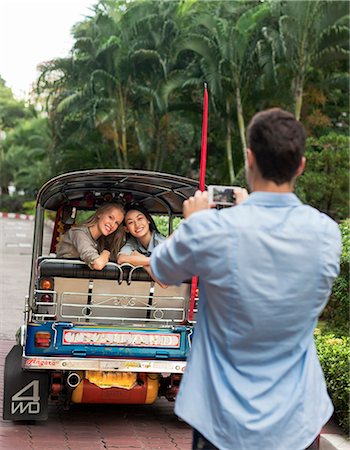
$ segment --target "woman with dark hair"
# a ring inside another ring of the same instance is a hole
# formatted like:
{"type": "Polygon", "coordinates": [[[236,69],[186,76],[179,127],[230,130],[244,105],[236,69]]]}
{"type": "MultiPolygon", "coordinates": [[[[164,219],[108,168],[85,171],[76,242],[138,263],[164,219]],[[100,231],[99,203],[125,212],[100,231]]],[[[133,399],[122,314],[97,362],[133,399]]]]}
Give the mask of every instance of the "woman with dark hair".
{"type": "Polygon", "coordinates": [[[167,287],[156,280],[150,269],[150,257],[151,253],[155,247],[166,239],[163,235],[160,234],[152,217],[145,208],[138,204],[134,203],[126,207],[124,222],[126,231],[129,236],[125,244],[119,251],[117,260],[118,264],[127,263],[137,266],[143,266],[145,270],[149,273],[154,280],[163,287],[167,287]]]}
{"type": "Polygon", "coordinates": [[[120,227],[124,218],[124,210],[123,206],[117,203],[106,203],[98,208],[94,214],[84,223],[78,226],[74,226],[64,233],[58,245],[56,254],[58,258],[77,258],[83,260],[92,270],[102,270],[111,258],[112,260],[115,251],[114,259],[115,261],[117,252],[121,245],[124,233],[123,227],[120,227]]]}

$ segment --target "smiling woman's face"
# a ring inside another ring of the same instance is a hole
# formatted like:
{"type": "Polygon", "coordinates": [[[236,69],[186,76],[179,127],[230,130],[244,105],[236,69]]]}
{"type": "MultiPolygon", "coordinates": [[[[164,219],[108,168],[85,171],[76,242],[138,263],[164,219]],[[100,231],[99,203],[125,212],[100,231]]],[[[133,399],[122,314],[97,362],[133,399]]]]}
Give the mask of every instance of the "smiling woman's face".
{"type": "Polygon", "coordinates": [[[122,222],[124,217],[123,213],[120,209],[112,207],[100,215],[96,224],[99,234],[102,235],[107,236],[114,232],[122,222]]]}
{"type": "Polygon", "coordinates": [[[138,239],[142,238],[150,234],[151,234],[150,223],[144,214],[137,210],[131,210],[127,212],[125,218],[125,222],[126,230],[133,236],[138,239]]]}

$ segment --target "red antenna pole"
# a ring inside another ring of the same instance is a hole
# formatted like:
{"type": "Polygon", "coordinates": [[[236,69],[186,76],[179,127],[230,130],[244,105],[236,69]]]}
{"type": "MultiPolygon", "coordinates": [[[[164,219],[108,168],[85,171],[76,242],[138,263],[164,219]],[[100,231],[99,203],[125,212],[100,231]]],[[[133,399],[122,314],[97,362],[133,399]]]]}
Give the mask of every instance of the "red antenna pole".
{"type": "MultiPolygon", "coordinates": [[[[205,189],[206,162],[207,160],[207,141],[208,119],[208,96],[207,83],[204,83],[203,109],[202,128],[201,156],[200,157],[200,174],[199,189],[203,192],[205,189]]],[[[190,304],[188,320],[192,322],[194,312],[195,298],[198,282],[198,276],[192,277],[191,289],[190,304]]]]}
{"type": "Polygon", "coordinates": [[[208,94],[207,85],[205,82],[204,87],[203,107],[202,130],[201,156],[200,159],[200,176],[199,189],[203,192],[205,189],[206,162],[207,158],[207,141],[208,119],[208,94]]]}

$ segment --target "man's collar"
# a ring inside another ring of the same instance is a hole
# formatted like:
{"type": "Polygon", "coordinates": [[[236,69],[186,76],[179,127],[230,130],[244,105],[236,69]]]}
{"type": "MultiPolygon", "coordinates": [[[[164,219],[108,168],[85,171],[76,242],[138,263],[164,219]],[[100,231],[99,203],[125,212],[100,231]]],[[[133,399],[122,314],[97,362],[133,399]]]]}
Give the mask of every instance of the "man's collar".
{"type": "Polygon", "coordinates": [[[241,204],[251,204],[267,206],[269,205],[274,206],[297,206],[302,204],[298,197],[292,192],[288,193],[264,192],[258,191],[250,194],[249,197],[241,204]]]}

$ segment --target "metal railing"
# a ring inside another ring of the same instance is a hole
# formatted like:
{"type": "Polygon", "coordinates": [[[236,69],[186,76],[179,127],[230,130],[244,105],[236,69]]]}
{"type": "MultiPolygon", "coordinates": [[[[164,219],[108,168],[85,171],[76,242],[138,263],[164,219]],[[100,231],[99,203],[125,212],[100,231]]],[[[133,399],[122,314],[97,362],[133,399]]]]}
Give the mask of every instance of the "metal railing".
{"type": "Polygon", "coordinates": [[[98,294],[88,294],[85,292],[63,292],[59,294],[54,291],[50,291],[36,290],[36,298],[40,298],[40,294],[48,293],[53,296],[53,302],[46,302],[36,301],[36,308],[32,314],[32,318],[39,321],[50,320],[67,320],[76,322],[113,323],[127,324],[128,323],[143,323],[141,322],[163,325],[169,325],[185,321],[186,309],[186,299],[180,296],[134,295],[100,293],[98,294]]]}

